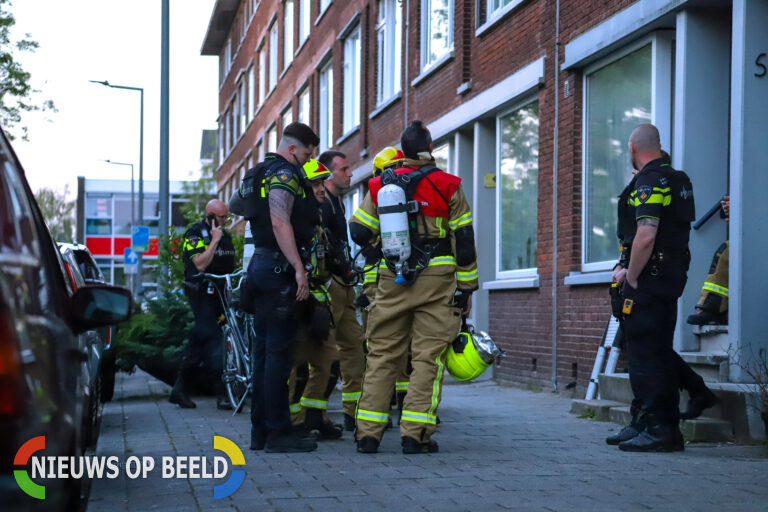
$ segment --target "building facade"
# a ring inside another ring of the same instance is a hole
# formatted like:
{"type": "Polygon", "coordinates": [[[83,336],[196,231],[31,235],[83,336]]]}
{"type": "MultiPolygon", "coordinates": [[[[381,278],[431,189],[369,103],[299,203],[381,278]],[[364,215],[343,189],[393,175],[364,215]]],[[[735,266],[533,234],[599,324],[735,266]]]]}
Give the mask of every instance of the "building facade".
{"type": "MultiPolygon", "coordinates": [[[[312,126],[321,137],[321,149],[341,149],[354,169],[354,188],[345,197],[350,211],[362,198],[375,154],[386,145],[398,145],[400,133],[412,119],[423,119],[431,129],[438,164],[460,177],[473,209],[482,288],[474,300],[473,321],[492,335],[508,355],[494,370],[500,381],[586,385],[610,312],[607,287],[618,253],[615,224],[617,195],[632,176],[626,141],[635,125],[652,121],[660,130],[663,147],[672,155],[674,167],[685,169],[692,178],[700,214],[727,192],[731,193],[731,319],[728,337],[732,347],[768,347],[768,339],[757,326],[757,283],[743,274],[768,247],[768,234],[748,220],[766,209],[757,196],[768,177],[757,160],[760,134],[766,133],[768,34],[758,21],[768,19],[768,0],[699,1],[683,0],[217,0],[201,52],[219,57],[218,187],[221,199],[229,198],[247,169],[276,147],[282,127],[297,119],[312,126]]],[[[714,219],[692,235],[689,284],[680,303],[680,318],[692,312],[715,248],[728,236],[724,222],[714,219]]],[[[675,340],[677,350],[694,352],[705,349],[701,339],[681,320],[675,340]]],[[[734,355],[731,379],[743,380],[734,355]]]]}

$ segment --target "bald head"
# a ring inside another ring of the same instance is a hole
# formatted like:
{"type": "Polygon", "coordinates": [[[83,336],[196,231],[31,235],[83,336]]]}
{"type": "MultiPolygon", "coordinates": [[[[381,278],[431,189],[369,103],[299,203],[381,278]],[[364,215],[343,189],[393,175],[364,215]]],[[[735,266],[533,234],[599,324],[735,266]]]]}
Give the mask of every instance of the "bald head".
{"type": "Polygon", "coordinates": [[[219,216],[225,216],[229,215],[229,210],[227,205],[223,202],[217,199],[211,199],[206,205],[205,211],[206,215],[213,214],[219,216]]]}
{"type": "Polygon", "coordinates": [[[651,124],[642,124],[635,128],[629,137],[629,145],[630,157],[632,164],[635,169],[640,170],[649,162],[661,157],[661,151],[660,136],[657,128],[651,124]]]}

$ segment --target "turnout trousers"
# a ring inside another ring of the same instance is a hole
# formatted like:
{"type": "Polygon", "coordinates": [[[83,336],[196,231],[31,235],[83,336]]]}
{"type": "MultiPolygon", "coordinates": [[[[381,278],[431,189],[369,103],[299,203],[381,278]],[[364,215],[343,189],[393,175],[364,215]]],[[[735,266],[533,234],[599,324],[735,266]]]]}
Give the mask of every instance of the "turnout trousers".
{"type": "Polygon", "coordinates": [[[696,306],[714,313],[721,313],[728,310],[729,284],[729,242],[725,241],[717,250],[714,255],[710,269],[703,285],[701,295],[696,306]]]}
{"type": "Polygon", "coordinates": [[[374,301],[369,307],[367,335],[369,349],[362,393],[356,416],[357,427],[356,440],[369,436],[380,440],[387,425],[391,396],[410,344],[412,355],[412,370],[400,424],[400,435],[411,437],[420,442],[428,442],[436,429],[436,411],[441,397],[446,349],[458,334],[461,320],[459,309],[451,304],[456,285],[453,266],[445,266],[444,270],[426,269],[411,286],[396,285],[390,272],[382,270],[374,301]]]}
{"type": "MultiPolygon", "coordinates": [[[[331,331],[328,341],[329,346],[335,346],[338,353],[338,357],[342,379],[342,400],[344,413],[354,417],[361,391],[362,379],[365,368],[364,339],[363,331],[357,319],[356,310],[354,305],[355,293],[353,288],[343,286],[333,278],[328,288],[331,301],[331,310],[335,326],[331,331]]],[[[324,386],[328,384],[326,379],[324,386]]]]}
{"type": "Polygon", "coordinates": [[[308,340],[305,336],[300,336],[297,353],[296,363],[290,375],[289,388],[291,419],[293,425],[300,425],[304,423],[306,409],[318,409],[326,412],[328,405],[328,398],[326,394],[331,373],[331,366],[336,356],[336,348],[326,341],[321,343],[308,340]]]}

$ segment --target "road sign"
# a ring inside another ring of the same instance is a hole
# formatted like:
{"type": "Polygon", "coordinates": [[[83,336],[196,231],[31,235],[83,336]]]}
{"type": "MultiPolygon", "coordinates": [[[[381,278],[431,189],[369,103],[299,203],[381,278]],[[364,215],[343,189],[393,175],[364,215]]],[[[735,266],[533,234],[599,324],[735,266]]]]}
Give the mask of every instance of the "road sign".
{"type": "Polygon", "coordinates": [[[138,254],[130,248],[125,247],[124,252],[124,264],[125,268],[124,270],[125,274],[136,274],[138,265],[138,254]]]}
{"type": "Polygon", "coordinates": [[[132,230],[132,236],[131,247],[133,251],[142,253],[148,251],[149,247],[149,228],[146,226],[134,226],[132,230]]]}

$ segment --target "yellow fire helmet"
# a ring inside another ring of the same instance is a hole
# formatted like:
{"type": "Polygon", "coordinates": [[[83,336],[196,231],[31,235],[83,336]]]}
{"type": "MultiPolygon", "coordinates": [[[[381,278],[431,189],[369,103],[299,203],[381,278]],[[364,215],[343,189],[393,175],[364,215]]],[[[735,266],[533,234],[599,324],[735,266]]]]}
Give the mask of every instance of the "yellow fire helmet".
{"type": "Polygon", "coordinates": [[[487,333],[481,331],[477,334],[472,327],[463,322],[461,331],[448,349],[446,361],[446,368],[451,376],[460,381],[467,381],[479,377],[495,360],[506,355],[496,345],[487,333]]]}
{"type": "Polygon", "coordinates": [[[392,168],[400,168],[405,157],[402,151],[395,147],[390,146],[383,149],[375,156],[373,166],[373,177],[376,177],[382,174],[385,169],[392,168]]]}
{"type": "Polygon", "coordinates": [[[302,169],[304,178],[311,182],[319,180],[326,180],[331,173],[322,163],[315,159],[310,159],[303,165],[302,169]]]}

